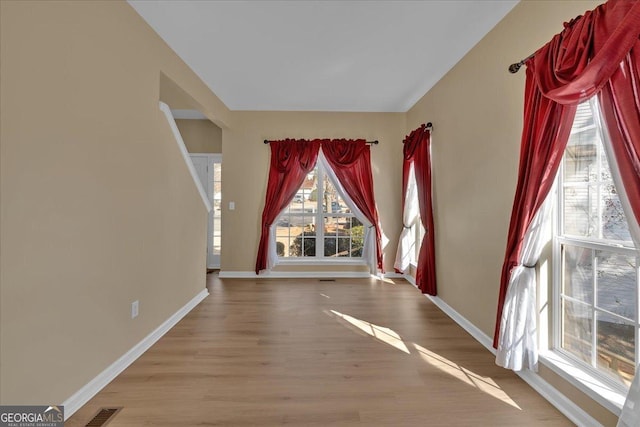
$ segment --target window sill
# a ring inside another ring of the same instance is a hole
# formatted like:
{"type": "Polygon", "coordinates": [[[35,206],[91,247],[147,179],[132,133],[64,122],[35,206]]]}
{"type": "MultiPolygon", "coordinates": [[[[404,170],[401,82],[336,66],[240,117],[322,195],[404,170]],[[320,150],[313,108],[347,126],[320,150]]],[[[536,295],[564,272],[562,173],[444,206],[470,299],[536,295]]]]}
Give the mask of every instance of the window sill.
{"type": "Polygon", "coordinates": [[[564,379],[615,415],[619,417],[626,398],[626,392],[614,387],[591,375],[578,367],[568,358],[557,352],[549,350],[550,351],[540,352],[539,359],[542,364],[564,379]]]}
{"type": "Polygon", "coordinates": [[[298,259],[279,259],[275,265],[308,265],[312,266],[316,265],[320,266],[327,265],[367,265],[363,259],[342,259],[338,258],[326,259],[315,259],[302,258],[298,259]]]}

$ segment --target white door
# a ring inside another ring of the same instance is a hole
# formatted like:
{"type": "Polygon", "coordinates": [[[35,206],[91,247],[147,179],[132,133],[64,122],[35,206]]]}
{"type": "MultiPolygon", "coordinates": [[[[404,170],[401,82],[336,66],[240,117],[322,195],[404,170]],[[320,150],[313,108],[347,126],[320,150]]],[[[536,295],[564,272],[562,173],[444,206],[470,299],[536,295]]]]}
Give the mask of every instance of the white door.
{"type": "Polygon", "coordinates": [[[202,185],[208,196],[212,206],[212,210],[209,214],[208,220],[207,241],[207,268],[220,268],[221,234],[221,178],[222,156],[219,154],[191,154],[190,156],[202,185]]]}

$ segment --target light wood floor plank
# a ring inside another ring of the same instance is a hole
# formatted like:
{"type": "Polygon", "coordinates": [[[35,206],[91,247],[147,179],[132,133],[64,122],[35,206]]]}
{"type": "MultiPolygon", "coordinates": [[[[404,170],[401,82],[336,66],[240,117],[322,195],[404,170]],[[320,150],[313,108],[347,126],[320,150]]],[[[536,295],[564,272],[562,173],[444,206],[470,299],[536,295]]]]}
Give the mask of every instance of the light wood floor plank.
{"type": "Polygon", "coordinates": [[[119,406],[125,407],[108,426],[113,427],[146,426],[267,426],[271,425],[328,426],[564,426],[572,424],[512,372],[496,366],[492,355],[403,279],[391,283],[370,279],[340,279],[330,283],[313,280],[221,280],[214,274],[207,279],[210,295],[146,353],[68,420],[67,426],[84,426],[100,407],[119,406]]]}

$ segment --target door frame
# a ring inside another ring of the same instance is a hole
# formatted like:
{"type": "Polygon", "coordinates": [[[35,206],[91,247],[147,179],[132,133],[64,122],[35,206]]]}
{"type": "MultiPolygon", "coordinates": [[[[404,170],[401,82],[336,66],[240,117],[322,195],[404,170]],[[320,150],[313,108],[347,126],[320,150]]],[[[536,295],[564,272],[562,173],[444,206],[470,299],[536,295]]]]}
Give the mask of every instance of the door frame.
{"type": "MultiPolygon", "coordinates": [[[[189,153],[190,158],[192,159],[196,157],[201,158],[205,158],[207,161],[207,179],[206,183],[202,183],[207,196],[212,207],[211,211],[208,213],[207,226],[207,260],[206,264],[208,269],[220,269],[220,255],[216,256],[213,252],[213,241],[214,217],[216,210],[212,185],[213,181],[214,171],[213,164],[218,163],[222,164],[222,153],[189,153]]],[[[221,203],[220,205],[220,213],[222,213],[221,203]]],[[[220,227],[222,222],[220,221],[220,227]]]]}

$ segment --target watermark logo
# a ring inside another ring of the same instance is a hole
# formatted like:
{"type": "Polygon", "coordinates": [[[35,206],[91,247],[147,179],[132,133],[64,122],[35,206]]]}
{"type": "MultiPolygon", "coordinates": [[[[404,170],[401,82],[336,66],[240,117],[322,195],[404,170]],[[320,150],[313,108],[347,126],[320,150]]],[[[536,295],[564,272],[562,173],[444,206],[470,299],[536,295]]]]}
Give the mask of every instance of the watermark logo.
{"type": "Polygon", "coordinates": [[[33,406],[24,406],[0,405],[0,427],[64,427],[64,406],[49,406],[45,405],[33,406]]]}

